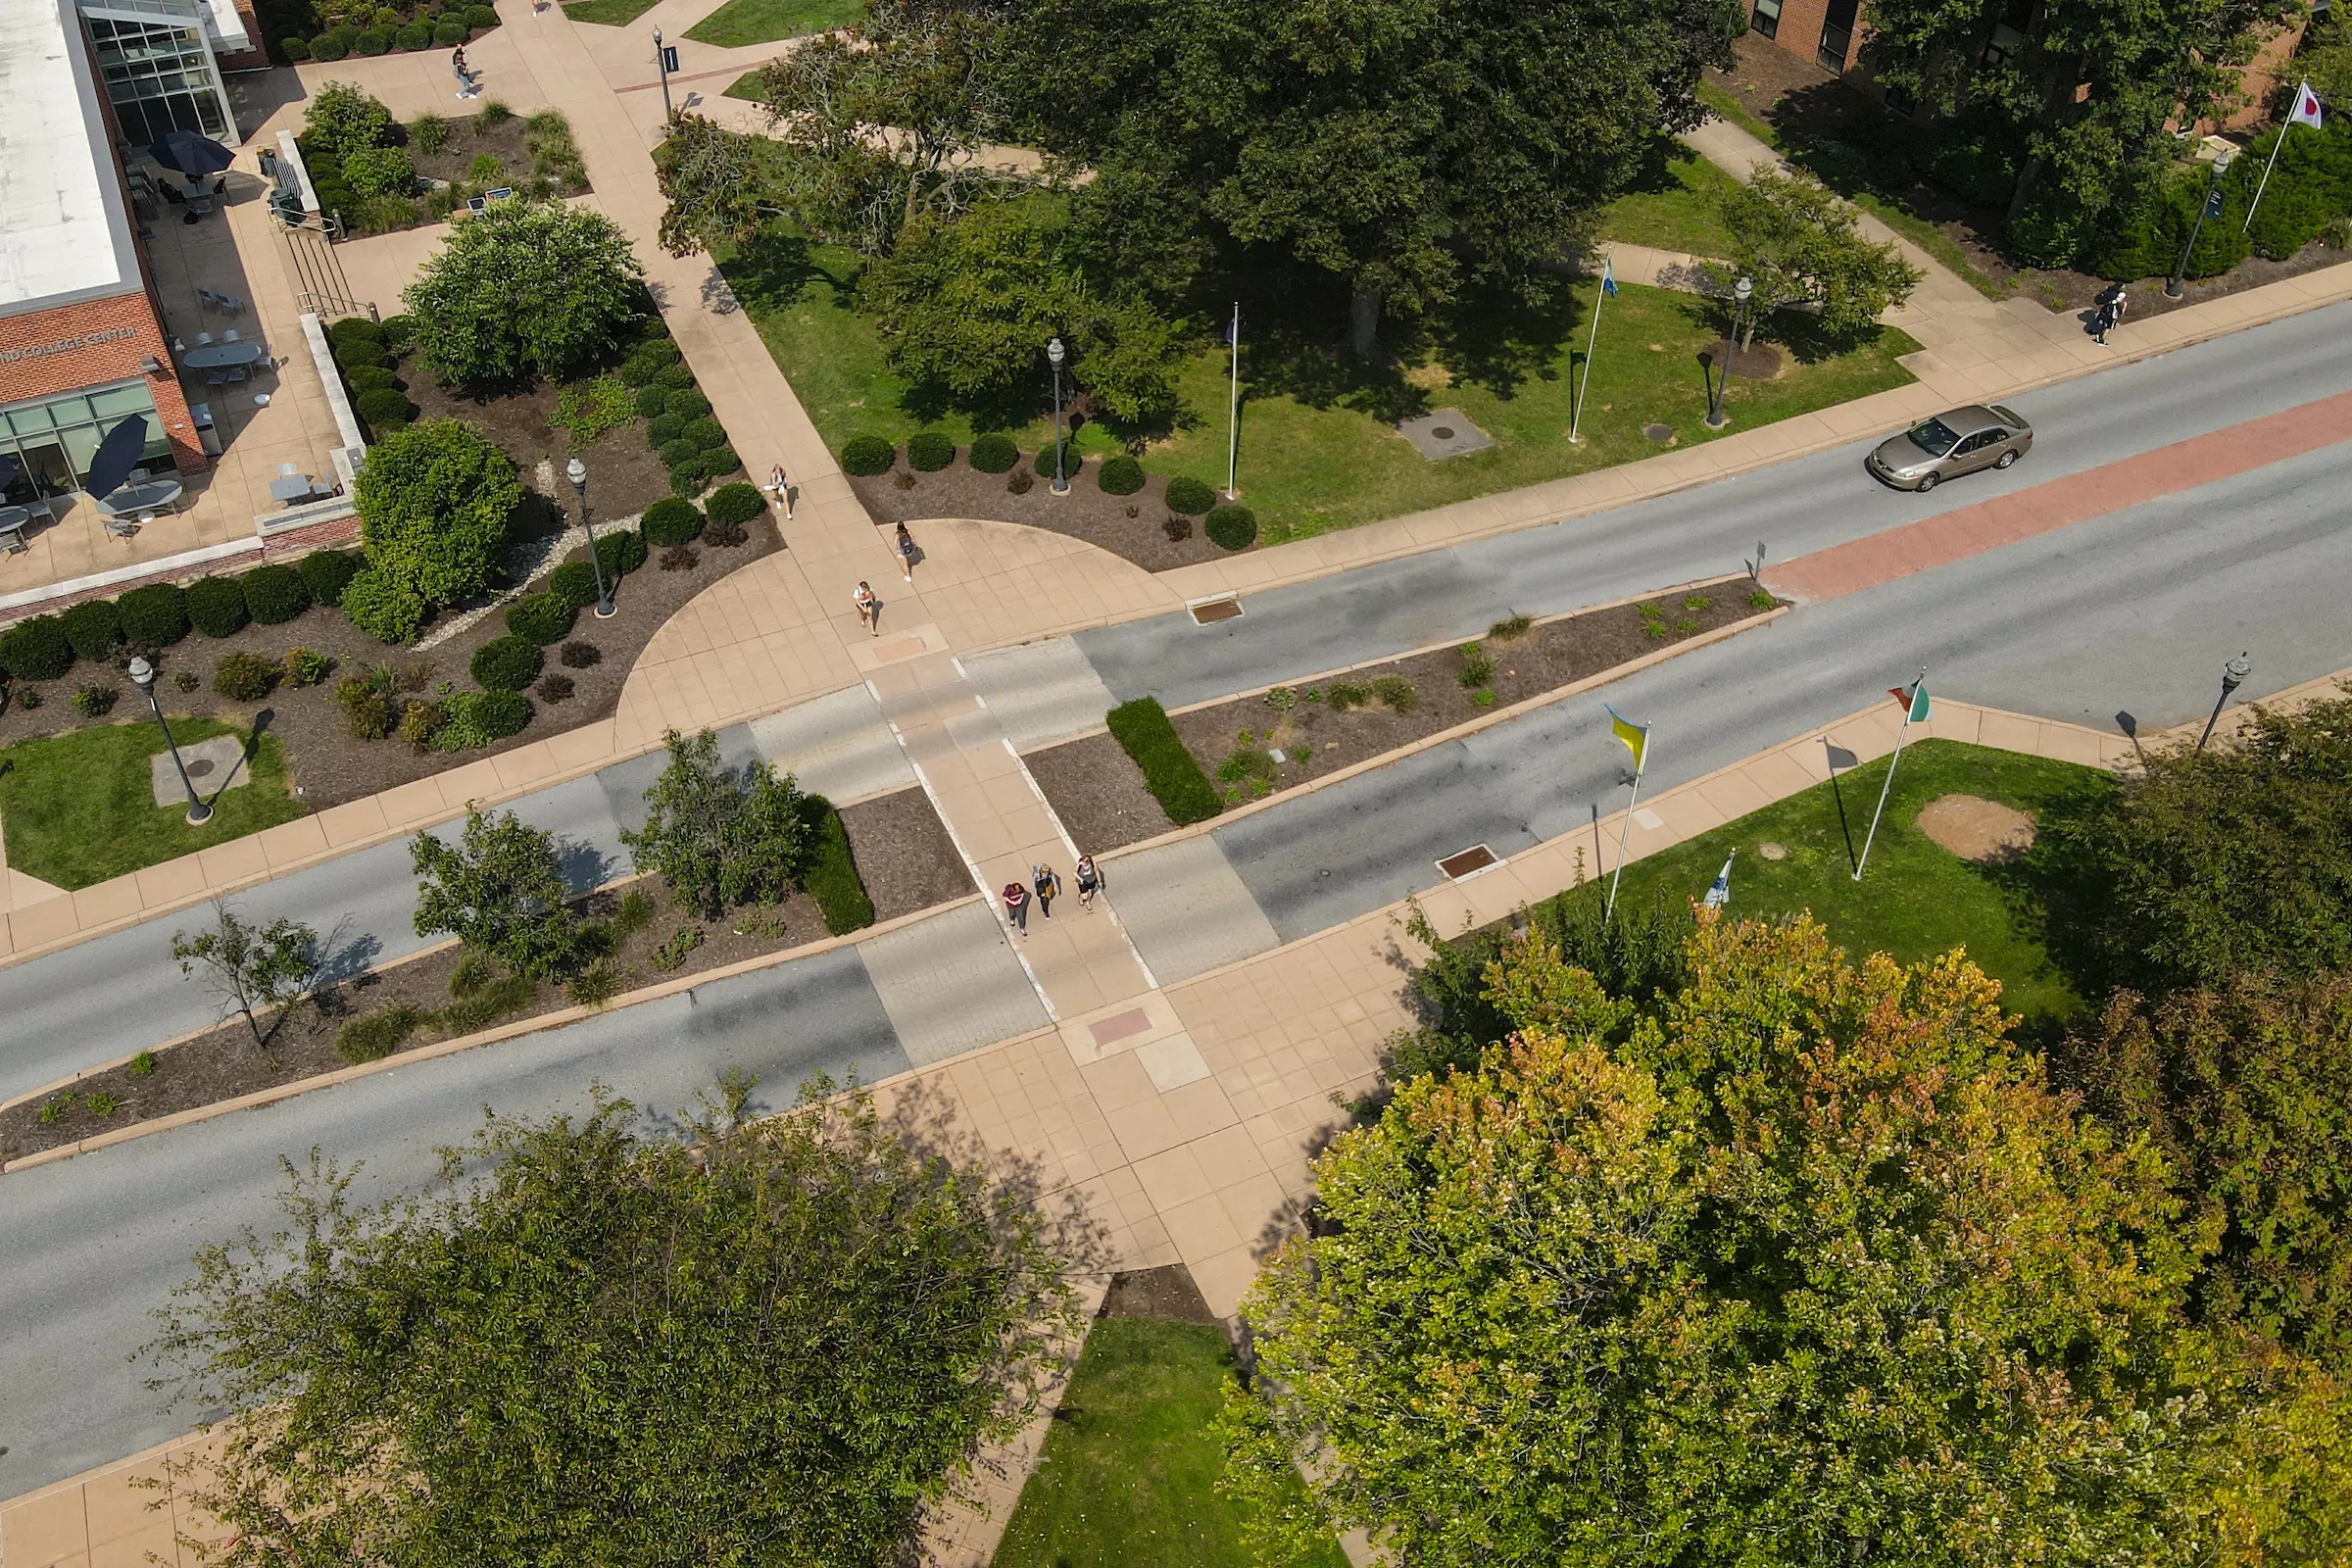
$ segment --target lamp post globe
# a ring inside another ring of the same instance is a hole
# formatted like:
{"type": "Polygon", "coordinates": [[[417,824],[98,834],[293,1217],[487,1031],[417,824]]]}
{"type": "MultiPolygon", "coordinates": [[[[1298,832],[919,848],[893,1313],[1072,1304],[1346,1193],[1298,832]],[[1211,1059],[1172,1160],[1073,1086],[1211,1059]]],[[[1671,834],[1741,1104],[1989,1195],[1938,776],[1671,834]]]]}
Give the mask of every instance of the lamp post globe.
{"type": "Polygon", "coordinates": [[[1053,491],[1055,495],[1066,495],[1069,488],[1064,468],[1064,450],[1060,373],[1066,355],[1062,342],[1056,334],[1047,344],[1047,355],[1053,371],[1055,438],[1055,467],[1053,491]]]}
{"type": "Polygon", "coordinates": [[[2251,666],[2246,652],[2227,661],[2221,679],[2219,697],[2194,750],[2200,752],[2204,749],[2218,721],[2219,715],[2231,696],[2243,683],[2250,673],[2251,666]]]}
{"type": "Polygon", "coordinates": [[[2182,296],[2182,279],[2206,218],[2217,216],[2220,203],[2219,181],[2234,161],[2235,151],[2233,147],[2225,146],[2217,155],[2209,167],[2208,189],[2179,263],[2163,289],[2166,297],[2177,299],[2182,296]]]}
{"type": "Polygon", "coordinates": [[[610,618],[615,612],[612,588],[603,572],[586,498],[587,468],[580,457],[574,456],[567,461],[565,475],[574,489],[582,527],[586,533],[590,558],[598,588],[598,599],[595,612],[598,618],[610,618]]]}
{"type": "Polygon", "coordinates": [[[150,702],[151,710],[162,732],[189,803],[185,820],[189,825],[203,825],[213,813],[211,806],[204,802],[194,787],[161,709],[155,690],[156,670],[144,656],[133,656],[126,670],[135,685],[150,702]]]}
{"type": "Polygon", "coordinates": [[[1717,367],[1704,424],[1711,429],[1720,429],[1727,421],[1724,410],[1724,397],[1727,390],[1732,359],[1737,350],[1740,330],[1753,290],[1752,278],[1740,276],[1733,286],[1734,312],[1725,342],[1725,351],[1717,367]]]}

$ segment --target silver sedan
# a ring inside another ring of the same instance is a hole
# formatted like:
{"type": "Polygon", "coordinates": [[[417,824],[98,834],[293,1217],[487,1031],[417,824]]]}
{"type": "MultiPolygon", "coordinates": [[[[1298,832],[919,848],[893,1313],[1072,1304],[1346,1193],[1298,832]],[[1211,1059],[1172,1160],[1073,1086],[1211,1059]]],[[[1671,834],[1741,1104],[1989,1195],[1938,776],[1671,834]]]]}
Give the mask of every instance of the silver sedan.
{"type": "Polygon", "coordinates": [[[1965,406],[1923,420],[1905,432],[1884,441],[1865,462],[1872,475],[1892,487],[1926,493],[1944,479],[1983,468],[2008,468],[2032,447],[2032,426],[2011,409],[1999,406],[1965,406]]]}

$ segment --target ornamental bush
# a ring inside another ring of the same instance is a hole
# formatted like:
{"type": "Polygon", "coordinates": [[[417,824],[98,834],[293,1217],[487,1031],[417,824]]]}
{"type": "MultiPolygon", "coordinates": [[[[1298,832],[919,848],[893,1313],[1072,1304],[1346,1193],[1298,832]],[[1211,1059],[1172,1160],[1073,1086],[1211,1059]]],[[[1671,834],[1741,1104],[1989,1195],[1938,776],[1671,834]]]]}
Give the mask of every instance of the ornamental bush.
{"type": "Polygon", "coordinates": [[[384,32],[371,29],[361,33],[353,43],[353,52],[364,58],[379,57],[391,51],[391,36],[384,32]]]}
{"type": "Polygon", "coordinates": [[[906,448],[907,464],[914,470],[928,472],[943,469],[953,463],[956,453],[956,443],[943,433],[925,430],[909,438],[906,448]]]}
{"type": "Polygon", "coordinates": [[[523,636],[508,635],[491,640],[475,651],[468,663],[468,672],[476,683],[488,690],[514,692],[524,690],[539,677],[544,662],[540,644],[523,636]]]}
{"type": "Polygon", "coordinates": [[[623,529],[599,536],[597,543],[597,558],[609,579],[624,576],[640,567],[647,559],[647,542],[634,530],[623,529]]]}
{"type": "Polygon", "coordinates": [[[715,418],[707,415],[689,420],[680,432],[683,438],[693,443],[697,452],[707,452],[728,444],[725,430],[715,418]]]}
{"type": "Polygon", "coordinates": [[[542,647],[560,642],[567,635],[576,618],[578,609],[563,596],[552,591],[526,595],[508,608],[504,618],[511,633],[542,647]]]}
{"type": "Polygon", "coordinates": [[[673,496],[656,501],[644,514],[641,525],[648,544],[654,547],[669,547],[687,544],[700,535],[705,521],[704,514],[689,502],[673,496]]]}
{"type": "Polygon", "coordinates": [[[466,23],[461,20],[444,18],[433,25],[433,43],[442,47],[461,45],[467,41],[470,30],[466,23]]]}
{"type": "Polygon", "coordinates": [[[570,607],[576,612],[597,604],[599,595],[595,566],[585,559],[558,565],[550,574],[547,583],[547,591],[570,607]]]}
{"type": "Polygon", "coordinates": [[[681,434],[657,448],[657,455],[665,467],[673,471],[693,462],[701,456],[701,448],[681,434]]]}
{"type": "Polygon", "coordinates": [[[1106,715],[1106,726],[1146,776],[1144,780],[1172,823],[1184,826],[1218,814],[1222,807],[1215,789],[1182,742],[1158,701],[1146,696],[1111,709],[1106,715]]]}
{"type": "Polygon", "coordinates": [[[638,416],[653,420],[663,416],[672,393],[669,389],[657,385],[649,384],[638,387],[633,395],[633,407],[638,416]]]}
{"type": "Polygon", "coordinates": [[[456,227],[403,294],[425,368],[444,384],[502,388],[537,377],[564,382],[592,369],[635,334],[640,318],[644,275],[625,235],[604,215],[561,202],[501,201],[456,227]]]}
{"type": "Polygon", "coordinates": [[[1197,516],[1208,513],[1216,504],[1215,494],[1208,484],[1186,474],[1169,479],[1165,495],[1165,503],[1172,512],[1197,516]]]}
{"type": "Polygon", "coordinates": [[[384,739],[390,735],[399,719],[389,689],[391,683],[387,673],[379,672],[348,675],[335,688],[335,697],[354,738],[365,741],[384,739]]]}
{"type": "Polygon", "coordinates": [[[1146,481],[1146,475],[1140,464],[1132,457],[1122,454],[1107,458],[1097,471],[1098,486],[1103,493],[1122,496],[1134,494],[1142,489],[1146,481]]]}
{"type": "Polygon", "coordinates": [[[110,659],[122,634],[121,612],[112,600],[95,599],[81,602],[66,610],[60,618],[63,631],[75,655],[84,660],[96,662],[110,659]]]}
{"type": "Polygon", "coordinates": [[[891,468],[896,459],[896,447],[888,441],[875,435],[860,435],[851,438],[841,449],[840,460],[845,472],[855,476],[871,476],[880,474],[891,468]]]}
{"type": "Polygon", "coordinates": [[[674,415],[662,414],[648,419],[645,432],[648,444],[657,451],[682,437],[687,421],[674,415]]]}
{"type": "Polygon", "coordinates": [[[680,354],[674,342],[666,338],[658,338],[649,341],[632,350],[621,365],[619,372],[624,383],[634,388],[654,386],[661,372],[680,363],[680,354]]]}
{"type": "Polygon", "coordinates": [[[675,416],[684,423],[710,416],[713,407],[706,395],[692,387],[668,393],[663,412],[675,416]]]}
{"type": "Polygon", "coordinates": [[[240,650],[224,656],[217,665],[213,685],[218,695],[235,702],[257,702],[270,695],[283,673],[281,665],[257,654],[240,650]]]}
{"type": "Polygon", "coordinates": [[[74,663],[74,650],[59,617],[52,615],[36,615],[18,624],[0,637],[0,663],[14,679],[24,681],[48,680],[62,675],[74,663]]]}
{"type": "Polygon", "coordinates": [[[332,607],[340,604],[344,589],[351,579],[365,564],[364,559],[356,552],[324,548],[299,559],[295,565],[312,600],[320,605],[332,607]]]}
{"type": "Polygon", "coordinates": [[[736,482],[721,487],[712,493],[706,504],[705,511],[710,523],[739,526],[759,517],[766,508],[766,499],[756,486],[748,482],[736,482]]]}
{"type": "Polygon", "coordinates": [[[529,699],[516,691],[487,691],[452,694],[445,702],[445,721],[431,739],[433,751],[454,752],[478,748],[514,735],[527,726],[535,711],[529,699]]]}
{"type": "Polygon", "coordinates": [[[404,148],[378,147],[357,151],[347,157],[343,166],[345,180],[362,197],[381,196],[406,197],[413,192],[416,179],[413,158],[404,148]]]}
{"type": "Polygon", "coordinates": [[[1000,432],[991,432],[976,437],[967,454],[968,465],[975,470],[988,473],[1003,473],[1012,468],[1019,459],[1019,450],[1011,438],[1000,432]]]}
{"type": "Polygon", "coordinates": [[[1216,506],[1207,514],[1203,529],[1210,540],[1225,550],[1238,551],[1248,548],[1256,539],[1257,527],[1252,511],[1245,505],[1229,503],[1216,506]]]}
{"type": "Polygon", "coordinates": [[[433,40],[433,28],[423,23],[413,23],[400,28],[395,34],[395,41],[399,49],[406,52],[415,52],[431,47],[433,40]]]}
{"type": "Polygon", "coordinates": [[[490,28],[499,25],[499,18],[493,6],[477,4],[467,6],[465,10],[465,18],[470,28],[490,28]]]}
{"type": "Polygon", "coordinates": [[[383,389],[401,390],[400,381],[394,369],[374,365],[360,365],[343,370],[344,379],[353,396],[383,389]]]}
{"type": "Polygon", "coordinates": [[[183,589],[172,583],[154,583],[131,589],[118,598],[122,635],[129,642],[147,648],[163,648],[178,643],[189,631],[189,621],[183,589]]]}
{"type": "Polygon", "coordinates": [[[249,623],[250,615],[241,585],[232,577],[207,576],[190,583],[185,591],[188,616],[195,630],[211,637],[223,638],[232,635],[249,623]]]}
{"type": "Polygon", "coordinates": [[[653,383],[676,393],[684,393],[694,391],[695,380],[692,368],[674,361],[656,371],[652,378],[653,383]]]}
{"type": "Polygon", "coordinates": [[[353,400],[354,412],[379,436],[388,436],[407,427],[416,411],[401,390],[391,387],[380,387],[358,393],[353,400]]]}
{"type": "Polygon", "coordinates": [[[723,443],[706,450],[702,455],[701,466],[706,478],[715,478],[725,474],[741,471],[743,466],[740,458],[731,445],[723,443]]]}
{"type": "Polygon", "coordinates": [[[345,587],[340,606],[357,627],[381,641],[396,644],[414,642],[425,619],[429,608],[421,595],[384,569],[370,566],[355,575],[345,587]]]}
{"type": "Polygon", "coordinates": [[[873,924],[876,911],[856,867],[853,851],[838,811],[821,796],[805,796],[801,804],[804,819],[810,826],[807,841],[809,863],[803,882],[805,890],[817,901],[829,934],[838,936],[873,924]]]}
{"type": "Polygon", "coordinates": [[[669,470],[669,486],[673,496],[690,501],[699,496],[708,487],[709,470],[703,455],[698,454],[695,458],[669,470]]]}
{"type": "Polygon", "coordinates": [[[301,572],[292,565],[272,563],[255,567],[244,573],[240,580],[246,606],[254,621],[266,625],[274,625],[290,620],[310,608],[312,599],[301,572]]]}
{"type": "MultiPolygon", "coordinates": [[[[510,519],[523,496],[513,462],[474,425],[443,417],[403,429],[372,447],[357,479],[355,498],[369,566],[419,603],[415,624],[430,610],[468,601],[488,588],[508,541],[510,519]]],[[[392,603],[378,594],[370,609],[384,629],[409,621],[407,611],[388,614],[392,603]]]]}
{"type": "MultiPolygon", "coordinates": [[[[321,63],[333,63],[342,61],[349,50],[341,39],[331,34],[320,34],[312,39],[307,47],[310,60],[321,63]]],[[[293,57],[289,46],[289,59],[293,57]]]]}

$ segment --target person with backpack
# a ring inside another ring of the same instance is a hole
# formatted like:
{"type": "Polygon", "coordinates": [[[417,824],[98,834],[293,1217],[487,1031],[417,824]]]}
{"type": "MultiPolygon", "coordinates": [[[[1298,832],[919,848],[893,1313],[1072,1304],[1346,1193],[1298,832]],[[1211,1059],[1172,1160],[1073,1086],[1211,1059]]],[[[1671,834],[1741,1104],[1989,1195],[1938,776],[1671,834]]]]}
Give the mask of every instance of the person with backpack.
{"type": "Polygon", "coordinates": [[[1051,919],[1051,902],[1061,893],[1061,884],[1057,875],[1050,865],[1040,862],[1033,866],[1032,883],[1035,897],[1040,910],[1047,918],[1051,919]]]}
{"type": "Polygon", "coordinates": [[[1102,879],[1091,855],[1081,855],[1074,868],[1079,900],[1082,909],[1091,912],[1094,898],[1102,885],[1102,879]]]}

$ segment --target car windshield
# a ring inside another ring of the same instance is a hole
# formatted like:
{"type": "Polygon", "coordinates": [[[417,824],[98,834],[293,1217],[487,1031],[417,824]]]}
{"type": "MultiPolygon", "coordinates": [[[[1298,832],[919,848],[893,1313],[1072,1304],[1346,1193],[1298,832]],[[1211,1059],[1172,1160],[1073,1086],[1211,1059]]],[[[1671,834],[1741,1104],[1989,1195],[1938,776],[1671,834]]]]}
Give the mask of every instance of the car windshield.
{"type": "Polygon", "coordinates": [[[1956,432],[1936,418],[1932,417],[1911,428],[1907,435],[1912,443],[1933,457],[1941,457],[1948,454],[1959,438],[1956,432]]]}

